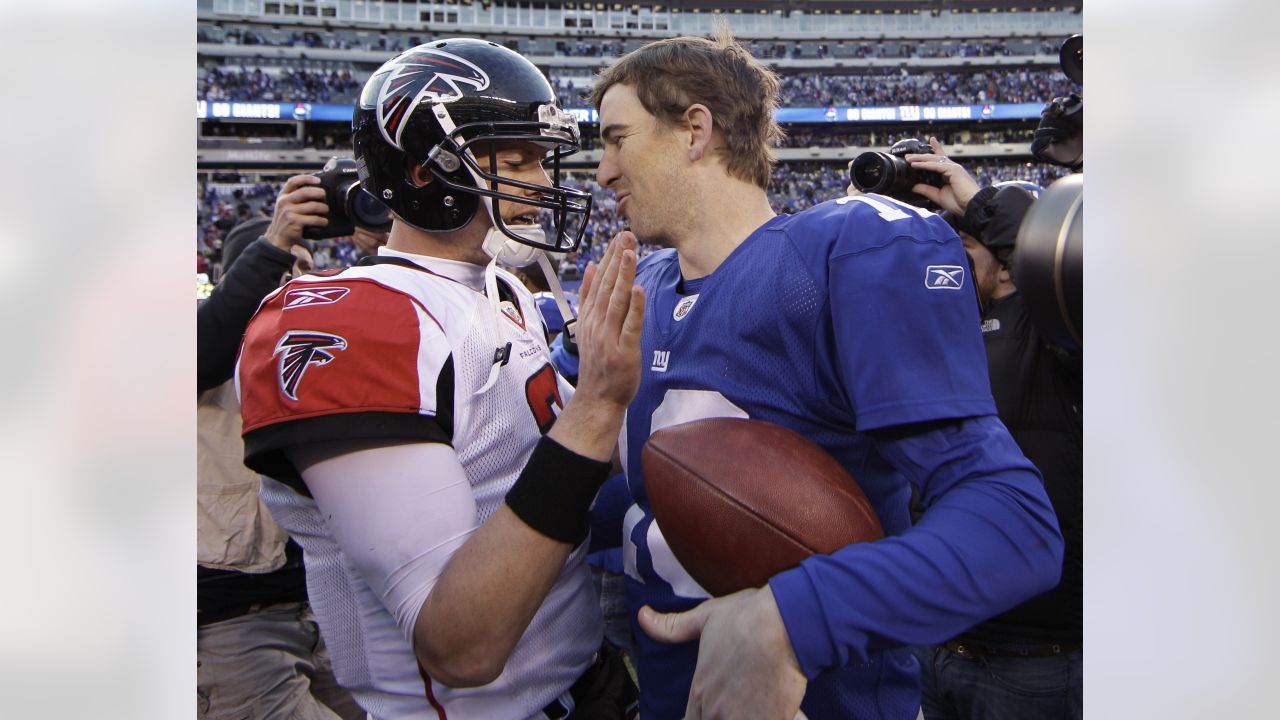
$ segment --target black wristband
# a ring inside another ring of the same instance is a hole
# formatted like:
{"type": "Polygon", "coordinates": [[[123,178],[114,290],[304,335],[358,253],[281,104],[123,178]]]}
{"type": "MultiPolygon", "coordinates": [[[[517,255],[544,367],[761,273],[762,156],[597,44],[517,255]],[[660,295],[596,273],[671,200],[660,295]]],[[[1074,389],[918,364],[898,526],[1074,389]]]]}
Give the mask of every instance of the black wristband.
{"type": "Polygon", "coordinates": [[[574,453],[545,435],[540,439],[520,475],[505,498],[506,503],[519,518],[537,532],[554,540],[577,546],[588,536],[590,525],[589,509],[611,468],[611,463],[597,461],[574,453]]]}

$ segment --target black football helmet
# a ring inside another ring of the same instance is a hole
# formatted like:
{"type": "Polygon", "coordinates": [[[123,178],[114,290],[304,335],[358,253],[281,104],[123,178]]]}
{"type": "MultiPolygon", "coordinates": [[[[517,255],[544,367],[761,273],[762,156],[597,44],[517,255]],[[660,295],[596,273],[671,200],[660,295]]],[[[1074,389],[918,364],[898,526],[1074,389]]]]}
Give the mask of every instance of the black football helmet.
{"type": "Polygon", "coordinates": [[[387,205],[403,221],[425,232],[455,231],[472,220],[483,198],[495,228],[519,243],[554,252],[567,252],[578,248],[593,201],[589,193],[562,185],[561,160],[579,149],[580,136],[576,120],[560,108],[552,87],[536,66],[517,53],[495,43],[476,39],[446,39],[427,43],[405,51],[379,68],[365,84],[353,117],[354,154],[363,188],[387,205]],[[549,188],[499,175],[493,141],[533,141],[546,149],[545,165],[553,182],[549,188]],[[498,210],[501,199],[543,209],[555,233],[550,237],[539,227],[508,227],[498,210]],[[419,188],[408,179],[409,163],[421,165],[434,180],[419,188]],[[534,190],[533,196],[516,193],[534,190]]]}

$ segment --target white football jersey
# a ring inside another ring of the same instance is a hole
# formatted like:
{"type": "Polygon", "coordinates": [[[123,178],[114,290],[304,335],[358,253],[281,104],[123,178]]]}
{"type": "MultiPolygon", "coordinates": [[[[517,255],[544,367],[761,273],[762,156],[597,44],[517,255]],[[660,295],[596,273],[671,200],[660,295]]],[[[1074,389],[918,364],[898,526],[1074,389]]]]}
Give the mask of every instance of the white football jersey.
{"type": "Polygon", "coordinates": [[[517,478],[537,442],[573,391],[553,369],[536,301],[512,275],[499,270],[500,281],[511,291],[505,311],[496,315],[482,289],[482,267],[384,250],[376,261],[333,274],[301,276],[265,300],[246,333],[237,373],[245,421],[246,463],[264,473],[262,497],[276,519],[304,548],[310,599],[332,658],[337,678],[375,718],[542,718],[540,710],[554,699],[572,708],[568,689],[592,661],[602,639],[602,623],[585,558],[586,542],[574,551],[495,682],[476,688],[452,689],[430,679],[419,668],[409,637],[345,556],[282,450],[294,443],[365,437],[372,422],[390,437],[449,442],[455,450],[474,494],[480,524],[491,515],[517,478]],[[510,353],[495,385],[477,396],[489,376],[496,349],[510,342],[510,353]]]}

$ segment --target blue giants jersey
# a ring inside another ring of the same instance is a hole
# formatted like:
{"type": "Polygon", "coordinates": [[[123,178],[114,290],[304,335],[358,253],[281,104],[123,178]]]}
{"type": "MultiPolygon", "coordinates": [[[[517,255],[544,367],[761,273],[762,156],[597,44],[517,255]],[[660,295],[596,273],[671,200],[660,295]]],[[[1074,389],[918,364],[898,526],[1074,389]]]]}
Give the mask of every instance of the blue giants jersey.
{"type": "MultiPolygon", "coordinates": [[[[875,195],[833,200],[796,215],[775,217],[748,237],[709,277],[683,282],[676,253],[666,249],[643,259],[637,276],[648,297],[641,345],[643,374],[639,392],[629,410],[620,446],[634,503],[625,517],[623,538],[628,606],[633,622],[642,604],[663,612],[688,610],[709,596],[675,560],[651,514],[640,463],[640,451],[649,434],[665,427],[707,417],[747,417],[779,424],[811,438],[842,463],[869,497],[888,536],[900,536],[912,528],[908,510],[912,481],[920,486],[927,505],[946,489],[902,473],[903,462],[935,463],[918,450],[905,461],[874,440],[868,431],[930,421],[976,418],[996,424],[975,297],[962,244],[945,222],[928,212],[875,195]]],[[[844,646],[829,638],[848,618],[801,617],[813,612],[812,600],[791,600],[792,591],[775,586],[775,594],[809,684],[803,708],[809,718],[914,718],[919,705],[917,666],[904,646],[914,641],[940,641],[978,616],[944,614],[951,622],[921,624],[936,637],[913,637],[918,620],[902,616],[901,626],[844,646]],[[809,645],[835,648],[809,653],[809,645]]],[[[636,626],[642,717],[652,720],[683,717],[697,653],[697,642],[661,645],[636,626]]],[[[1005,462],[1034,481],[1039,479],[1009,441],[1016,458],[1005,462]]],[[[827,583],[833,572],[819,567],[795,583],[827,583]]]]}

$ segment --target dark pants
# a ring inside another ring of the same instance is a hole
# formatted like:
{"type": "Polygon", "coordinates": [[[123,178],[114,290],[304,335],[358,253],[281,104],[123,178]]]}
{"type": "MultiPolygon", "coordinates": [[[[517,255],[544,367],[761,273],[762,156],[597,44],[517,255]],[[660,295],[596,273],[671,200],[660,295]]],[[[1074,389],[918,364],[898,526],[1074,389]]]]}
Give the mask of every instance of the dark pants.
{"type": "Polygon", "coordinates": [[[922,711],[926,720],[1073,720],[1082,718],[1082,650],[1044,657],[1015,657],[992,655],[963,657],[943,647],[914,649],[921,666],[922,711]]]}
{"type": "Polygon", "coordinates": [[[638,691],[623,660],[621,653],[606,641],[598,653],[595,661],[574,684],[570,690],[576,705],[569,714],[557,700],[543,709],[543,715],[551,720],[632,720],[638,713],[638,691]]]}

